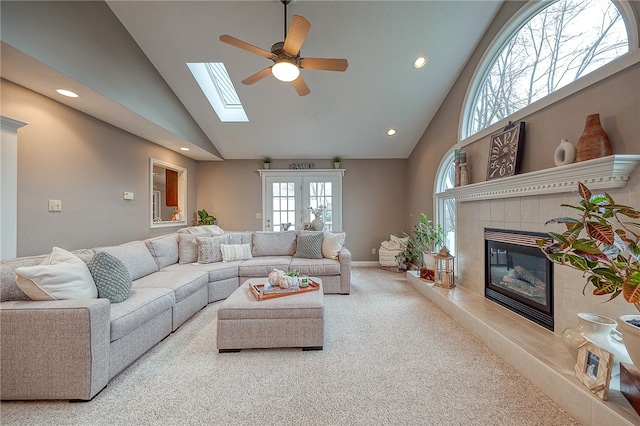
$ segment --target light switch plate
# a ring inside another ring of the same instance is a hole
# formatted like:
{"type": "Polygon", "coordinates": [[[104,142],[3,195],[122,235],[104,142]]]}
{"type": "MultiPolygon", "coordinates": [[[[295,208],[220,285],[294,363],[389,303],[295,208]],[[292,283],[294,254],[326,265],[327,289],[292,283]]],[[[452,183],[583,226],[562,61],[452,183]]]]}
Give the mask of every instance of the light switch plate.
{"type": "Polygon", "coordinates": [[[48,200],[48,210],[51,212],[59,212],[62,210],[61,205],[61,200],[48,200]]]}

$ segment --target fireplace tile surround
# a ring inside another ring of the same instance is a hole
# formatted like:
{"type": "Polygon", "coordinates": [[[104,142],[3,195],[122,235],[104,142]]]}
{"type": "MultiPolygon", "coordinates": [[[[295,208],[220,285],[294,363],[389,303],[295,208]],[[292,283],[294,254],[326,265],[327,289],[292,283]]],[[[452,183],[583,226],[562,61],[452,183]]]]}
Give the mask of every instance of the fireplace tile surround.
{"type": "Polygon", "coordinates": [[[573,371],[575,361],[563,344],[561,335],[564,328],[577,324],[577,312],[590,312],[617,319],[620,315],[634,313],[634,308],[620,297],[608,302],[606,297],[592,296],[590,287],[583,292],[585,280],[579,271],[557,265],[554,269],[554,302],[555,324],[552,332],[484,298],[484,228],[496,228],[538,232],[563,231],[562,225],[545,225],[545,221],[555,217],[576,215],[572,209],[561,207],[561,203],[574,204],[580,201],[577,192],[577,180],[584,182],[594,193],[607,192],[619,203],[638,207],[640,203],[640,167],[636,167],[640,155],[613,156],[636,162],[621,175],[616,172],[618,159],[601,159],[553,169],[531,173],[534,179],[519,175],[506,181],[505,189],[497,189],[499,181],[493,181],[488,185],[477,184],[477,188],[463,187],[457,195],[458,187],[453,190],[457,200],[456,206],[457,288],[450,290],[430,286],[411,273],[406,273],[409,283],[482,341],[583,424],[640,424],[640,418],[619,391],[619,376],[612,377],[610,399],[605,403],[594,396],[575,379],[573,371]],[[606,163],[607,173],[601,173],[585,163],[592,163],[599,169],[606,163]]]}

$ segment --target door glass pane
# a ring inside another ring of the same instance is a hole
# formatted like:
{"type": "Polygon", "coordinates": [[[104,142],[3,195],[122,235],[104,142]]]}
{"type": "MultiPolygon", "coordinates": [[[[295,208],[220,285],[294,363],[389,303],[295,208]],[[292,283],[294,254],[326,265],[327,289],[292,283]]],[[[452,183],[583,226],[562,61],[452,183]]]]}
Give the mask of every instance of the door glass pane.
{"type": "Polygon", "coordinates": [[[312,220],[317,216],[312,213],[314,212],[318,213],[319,218],[324,222],[324,230],[331,231],[333,230],[332,221],[332,210],[333,206],[332,187],[332,182],[309,182],[309,209],[311,213],[310,221],[312,220]]]}
{"type": "Polygon", "coordinates": [[[273,195],[272,196],[272,203],[273,209],[272,213],[273,221],[273,231],[281,231],[286,229],[295,230],[296,223],[295,206],[295,182],[275,182],[272,186],[273,195]]]}

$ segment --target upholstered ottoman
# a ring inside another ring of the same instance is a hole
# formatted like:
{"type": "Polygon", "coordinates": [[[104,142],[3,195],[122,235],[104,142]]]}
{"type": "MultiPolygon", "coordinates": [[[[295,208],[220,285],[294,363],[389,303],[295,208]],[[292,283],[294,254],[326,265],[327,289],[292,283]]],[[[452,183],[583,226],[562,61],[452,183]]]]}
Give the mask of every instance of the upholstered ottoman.
{"type": "Polygon", "coordinates": [[[252,284],[265,283],[267,278],[254,278],[247,281],[236,290],[220,305],[217,315],[217,345],[219,352],[236,352],[242,349],[255,348],[300,347],[304,350],[322,350],[324,341],[324,311],[322,281],[316,277],[312,280],[320,284],[320,290],[266,300],[257,300],[248,287],[252,284]]]}

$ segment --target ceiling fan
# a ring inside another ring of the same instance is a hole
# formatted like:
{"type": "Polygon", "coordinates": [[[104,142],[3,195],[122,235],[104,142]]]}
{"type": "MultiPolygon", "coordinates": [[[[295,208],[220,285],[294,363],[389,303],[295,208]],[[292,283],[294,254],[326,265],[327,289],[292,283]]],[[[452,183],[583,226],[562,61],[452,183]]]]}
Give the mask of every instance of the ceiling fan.
{"type": "Polygon", "coordinates": [[[270,52],[228,35],[221,35],[219,39],[223,42],[259,55],[272,60],[274,64],[250,76],[241,82],[246,85],[251,85],[271,74],[277,79],[284,82],[291,82],[300,97],[309,94],[310,90],[300,73],[300,69],[324,70],[329,71],[345,71],[349,65],[346,59],[320,58],[300,58],[300,49],[311,26],[310,22],[302,16],[293,15],[287,34],[287,6],[291,0],[280,0],[284,6],[284,41],[273,44],[270,52]]]}

